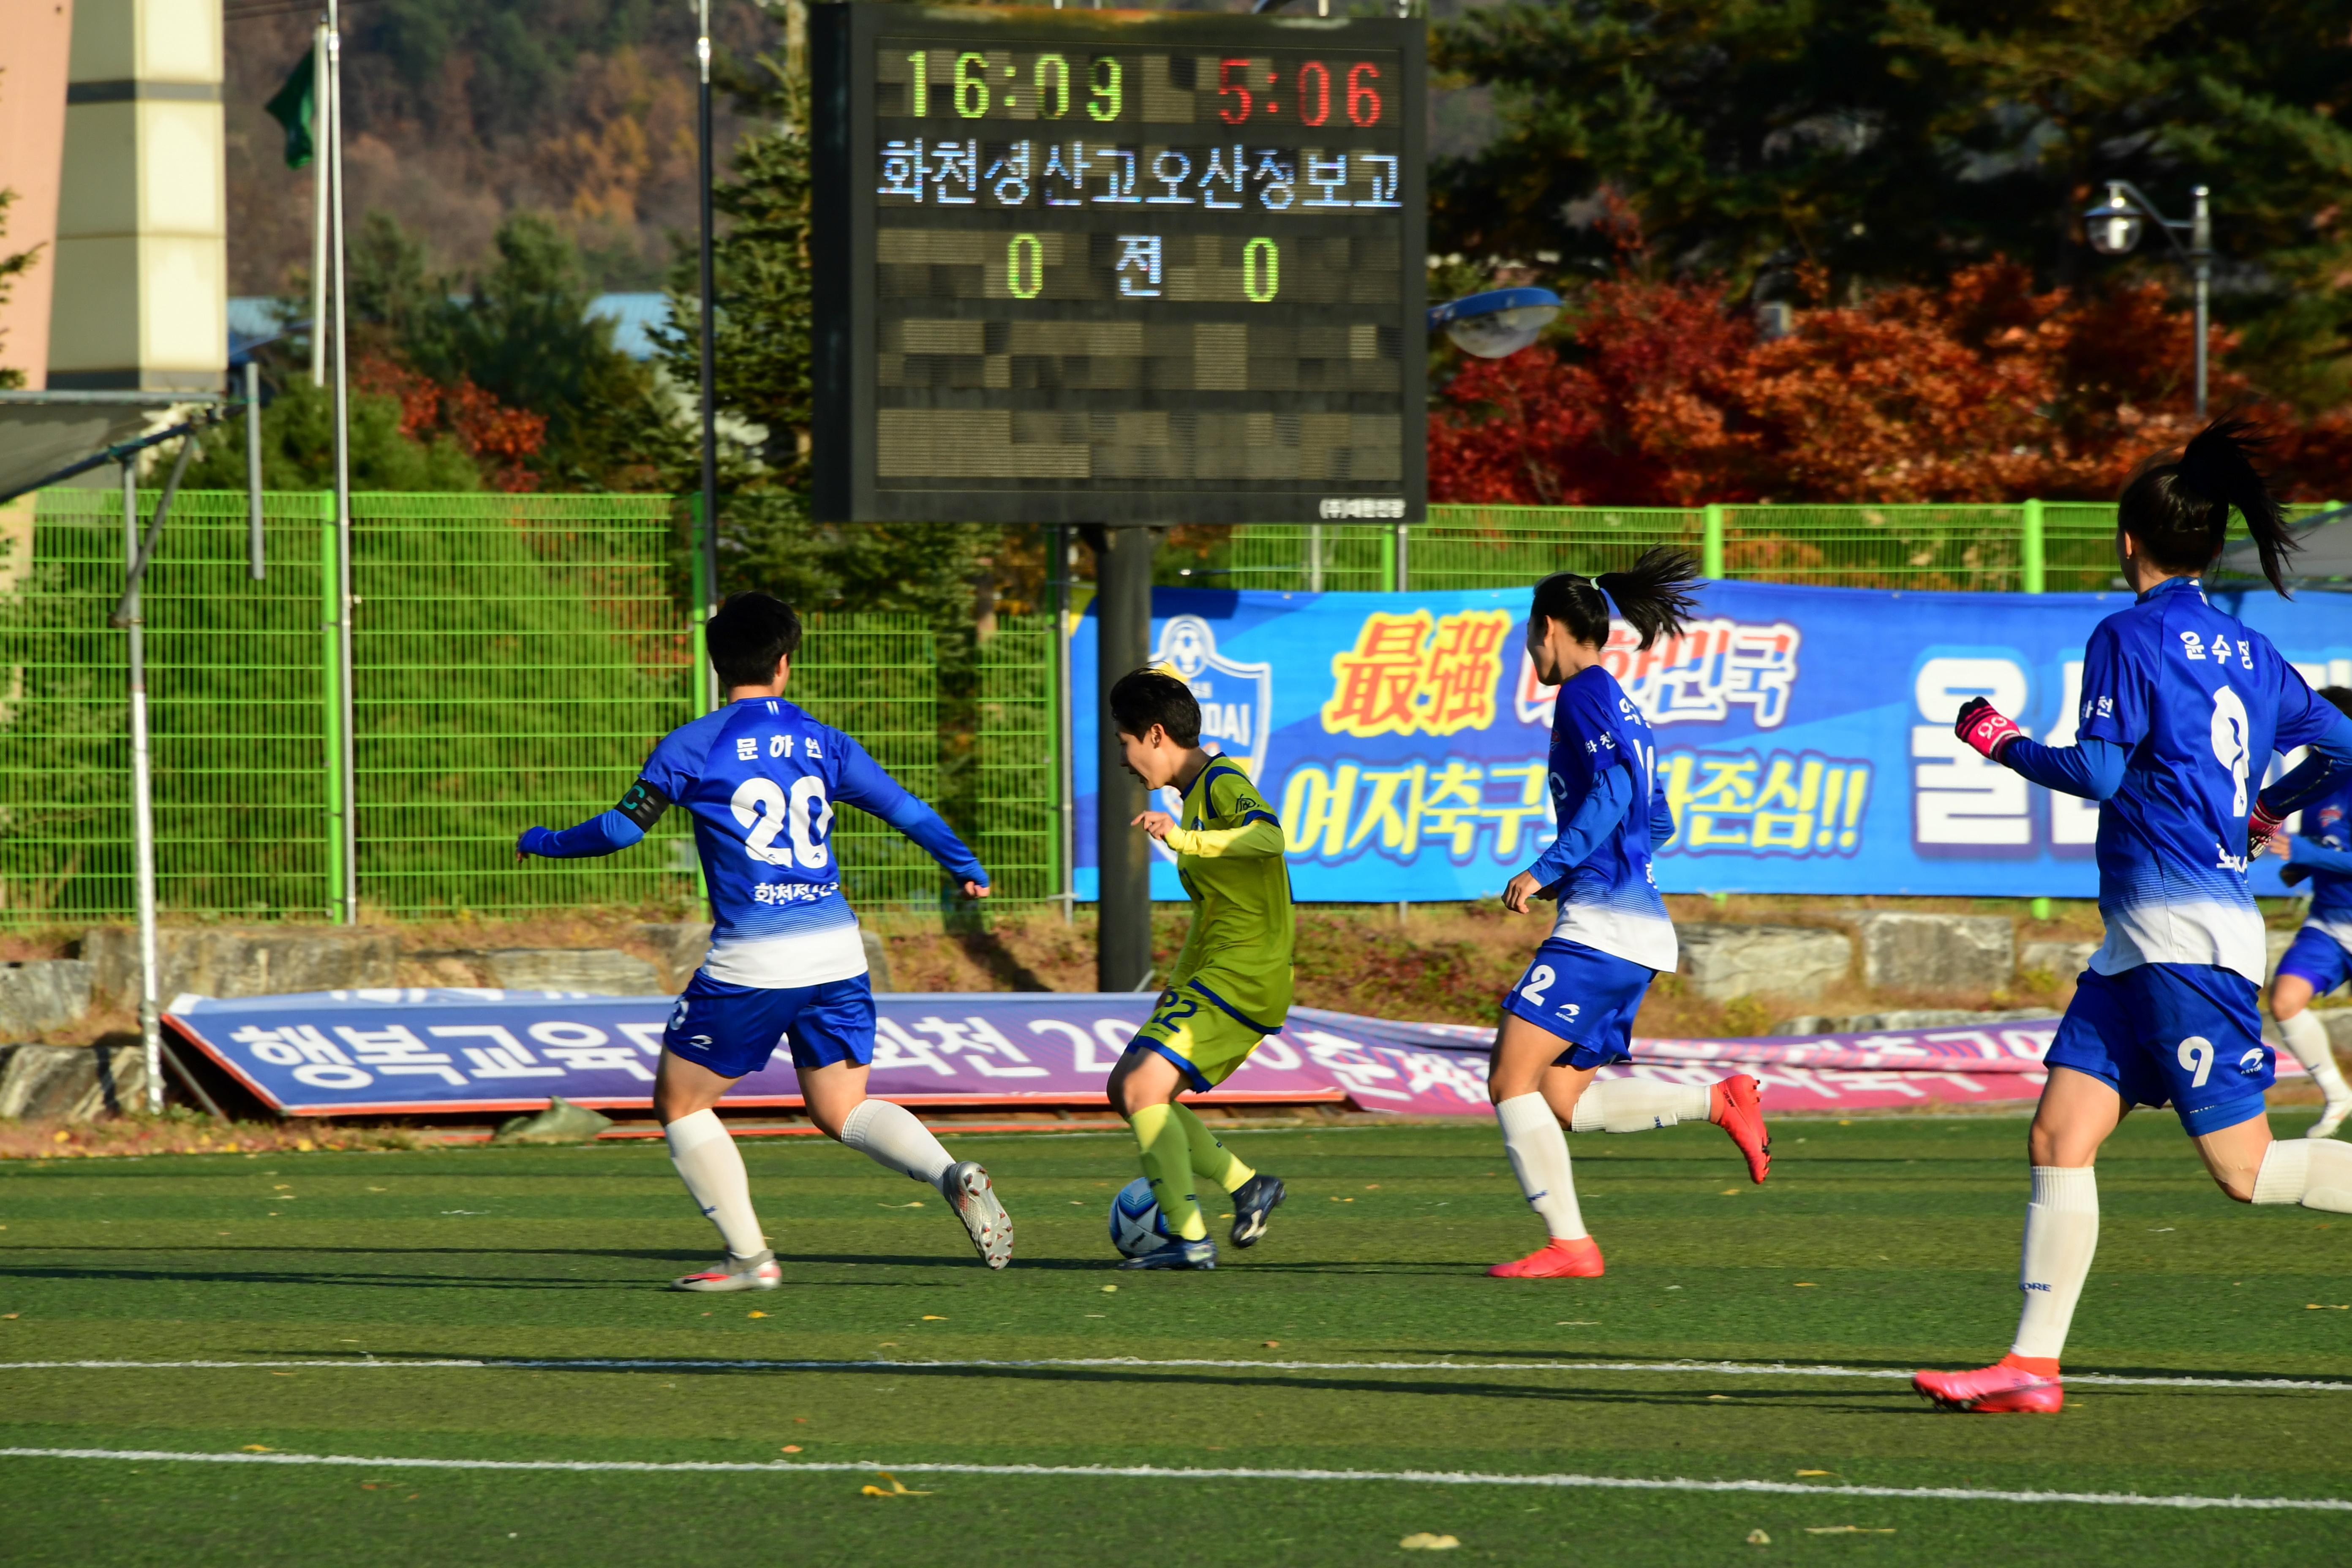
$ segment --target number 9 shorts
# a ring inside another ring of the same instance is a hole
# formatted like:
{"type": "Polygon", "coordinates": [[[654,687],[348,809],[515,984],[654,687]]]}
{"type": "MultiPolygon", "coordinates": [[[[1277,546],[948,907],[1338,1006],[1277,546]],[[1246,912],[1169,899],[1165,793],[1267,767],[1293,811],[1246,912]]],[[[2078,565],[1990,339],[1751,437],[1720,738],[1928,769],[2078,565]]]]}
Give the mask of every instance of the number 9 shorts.
{"type": "Polygon", "coordinates": [[[2113,974],[2084,972],[2045,1059],[2046,1067],[2064,1067],[2102,1079],[2129,1104],[2174,1107],[2186,1131],[2194,1137],[2237,1125],[2264,1114],[2263,1094],[2274,1079],[2273,1051],[2261,1040],[2256,985],[2241,974],[2212,964],[2147,963],[2113,974]]]}
{"type": "Polygon", "coordinates": [[[1556,1036],[1569,1047],[1555,1058],[1554,1065],[1583,1069],[1629,1059],[1633,1022],[1655,973],[1649,968],[1563,938],[1545,940],[1521,979],[1503,996],[1503,1010],[1556,1036]]]}

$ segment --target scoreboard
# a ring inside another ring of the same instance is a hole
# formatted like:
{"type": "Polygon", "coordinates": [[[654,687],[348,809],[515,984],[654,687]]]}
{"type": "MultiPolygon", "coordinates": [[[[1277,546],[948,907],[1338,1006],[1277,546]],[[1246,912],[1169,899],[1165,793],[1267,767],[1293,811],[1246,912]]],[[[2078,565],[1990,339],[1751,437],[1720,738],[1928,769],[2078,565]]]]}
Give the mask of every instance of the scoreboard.
{"type": "Polygon", "coordinates": [[[815,505],[823,520],[1155,523],[1422,519],[1424,505],[1423,22],[1386,19],[858,4],[812,6],[815,505]]]}

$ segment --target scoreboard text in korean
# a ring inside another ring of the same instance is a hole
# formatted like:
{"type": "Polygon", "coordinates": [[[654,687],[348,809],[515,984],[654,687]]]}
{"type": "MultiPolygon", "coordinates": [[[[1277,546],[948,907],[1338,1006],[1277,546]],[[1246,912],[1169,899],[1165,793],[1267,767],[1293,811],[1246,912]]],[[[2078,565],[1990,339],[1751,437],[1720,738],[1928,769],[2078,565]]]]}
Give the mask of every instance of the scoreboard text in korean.
{"type": "Polygon", "coordinates": [[[851,5],[813,10],[817,174],[817,504],[822,517],[848,521],[1215,521],[1419,519],[1423,505],[1423,23],[1388,20],[851,5]]]}

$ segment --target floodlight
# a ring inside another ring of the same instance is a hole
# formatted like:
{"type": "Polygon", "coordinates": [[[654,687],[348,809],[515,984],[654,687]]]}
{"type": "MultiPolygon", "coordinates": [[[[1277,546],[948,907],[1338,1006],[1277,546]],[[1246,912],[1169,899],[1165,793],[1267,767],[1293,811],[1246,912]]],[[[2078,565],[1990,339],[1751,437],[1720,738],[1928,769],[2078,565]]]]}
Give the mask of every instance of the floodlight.
{"type": "Polygon", "coordinates": [[[1427,324],[1432,331],[1443,330],[1463,352],[1482,358],[1503,358],[1531,344],[1561,309],[1561,300],[1553,291],[1528,286],[1482,292],[1431,308],[1427,324]]]}
{"type": "Polygon", "coordinates": [[[2140,209],[2126,194],[2122,184],[2110,182],[2105,200],[2084,212],[2087,238],[2094,249],[2103,255],[2116,256],[2130,253],[2137,246],[2146,220],[2140,209]]]}

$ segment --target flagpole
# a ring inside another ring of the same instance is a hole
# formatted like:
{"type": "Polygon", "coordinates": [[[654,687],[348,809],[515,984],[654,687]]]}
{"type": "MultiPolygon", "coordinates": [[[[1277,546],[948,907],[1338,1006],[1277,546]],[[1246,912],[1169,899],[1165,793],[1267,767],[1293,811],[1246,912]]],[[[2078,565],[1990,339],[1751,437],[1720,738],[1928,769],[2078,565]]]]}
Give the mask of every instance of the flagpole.
{"type": "MultiPolygon", "coordinates": [[[[310,157],[314,171],[313,192],[313,265],[311,268],[310,353],[310,375],[314,387],[325,387],[326,285],[328,235],[328,174],[324,162],[318,157],[315,144],[310,157]]],[[[327,25],[322,21],[315,26],[311,56],[313,83],[311,101],[314,125],[322,114],[327,92],[327,25]]]]}
{"type": "MultiPolygon", "coordinates": [[[[715,308],[713,116],[710,75],[709,0],[698,0],[698,33],[697,54],[698,70],[698,126],[699,172],[698,316],[699,331],[700,468],[702,579],[706,598],[701,610],[706,616],[714,612],[719,598],[719,577],[715,410],[715,308]]],[[[719,695],[715,670],[697,673],[711,683],[711,708],[716,709],[719,695]]]]}
{"type": "Polygon", "coordinates": [[[349,437],[339,0],[329,0],[324,32],[327,62],[326,125],[326,168],[331,187],[329,215],[332,294],[333,374],[332,407],[338,585],[336,606],[341,715],[340,755],[330,760],[341,780],[340,820],[331,825],[341,842],[343,877],[339,897],[341,923],[357,923],[356,814],[353,668],[353,575],[349,437]]]}

